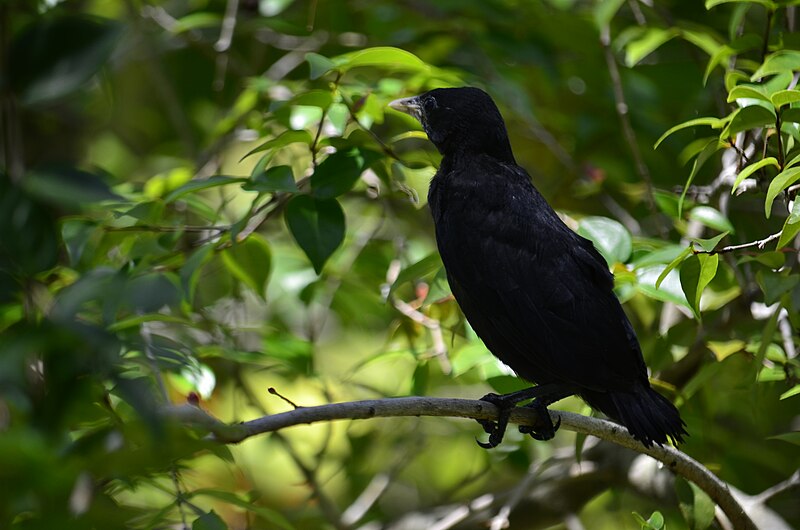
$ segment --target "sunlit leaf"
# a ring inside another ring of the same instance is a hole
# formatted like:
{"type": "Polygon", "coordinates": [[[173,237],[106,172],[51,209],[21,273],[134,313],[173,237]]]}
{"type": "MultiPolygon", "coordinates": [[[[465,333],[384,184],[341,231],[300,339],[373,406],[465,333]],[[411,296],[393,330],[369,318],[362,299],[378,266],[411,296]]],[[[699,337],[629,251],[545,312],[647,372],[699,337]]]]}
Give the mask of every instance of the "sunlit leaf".
{"type": "Polygon", "coordinates": [[[776,92],[769,97],[774,106],[777,108],[793,103],[800,101],[800,90],[796,90],[783,90],[776,92]]]}
{"type": "Polygon", "coordinates": [[[658,139],[654,145],[654,149],[657,149],[662,142],[668,137],[678,131],[687,128],[697,126],[709,126],[715,129],[720,128],[725,124],[727,120],[711,117],[704,117],[702,118],[696,118],[677,125],[669,129],[658,139]]]}
{"type": "Polygon", "coordinates": [[[796,198],[793,202],[792,210],[784,223],[778,243],[776,248],[779,250],[789,245],[800,232],[800,201],[796,198]]]}
{"type": "Polygon", "coordinates": [[[765,204],[765,213],[766,217],[770,217],[774,200],[782,191],[790,186],[800,179],[800,167],[795,167],[783,171],[774,177],[770,184],[766,195],[765,204]]]}
{"type": "Polygon", "coordinates": [[[771,165],[780,169],[780,165],[775,157],[766,157],[745,167],[737,176],[732,186],[731,193],[732,195],[740,184],[748,177],[758,170],[766,166],[771,165]]]}
{"type": "Polygon", "coordinates": [[[244,155],[241,160],[243,160],[253,154],[264,151],[276,149],[295,143],[304,143],[308,145],[312,144],[312,138],[310,132],[303,130],[289,130],[284,132],[277,137],[267,141],[261,144],[244,155]]]}
{"type": "Polygon", "coordinates": [[[776,115],[773,109],[763,106],[755,104],[735,110],[730,121],[720,134],[720,139],[730,138],[743,131],[775,124],[776,120],[776,115]]]}
{"type": "Polygon", "coordinates": [[[751,76],[751,80],[754,81],[769,75],[778,74],[789,71],[800,70],[800,51],[792,50],[779,50],[769,55],[755,73],[751,76]]]}
{"type": "Polygon", "coordinates": [[[719,243],[722,239],[728,235],[728,232],[725,232],[711,238],[706,239],[698,238],[693,238],[692,241],[701,247],[705,252],[710,252],[716,249],[719,243]]]}
{"type": "Polygon", "coordinates": [[[718,210],[709,206],[696,206],[690,211],[689,216],[690,219],[697,221],[710,228],[728,233],[734,233],[735,229],[729,220],[718,210]]]}
{"type": "Polygon", "coordinates": [[[652,53],[668,41],[680,34],[679,30],[672,28],[665,29],[661,28],[647,28],[641,37],[629,43],[626,47],[626,57],[625,62],[628,67],[633,67],[648,55],[652,53]]]}
{"type": "Polygon", "coordinates": [[[675,485],[681,511],[682,512],[690,530],[704,530],[710,526],[714,520],[715,516],[715,504],[708,495],[702,489],[692,482],[681,479],[678,479],[675,485]]]}
{"type": "Polygon", "coordinates": [[[693,250],[691,246],[685,248],[678,254],[663,269],[658,276],[655,282],[655,288],[658,289],[662,283],[670,273],[673,270],[677,267],[689,256],[693,254],[693,250]]]}
{"type": "Polygon", "coordinates": [[[718,5],[729,3],[743,3],[763,5],[771,10],[775,10],[777,6],[774,1],[768,0],[706,0],[705,5],[706,9],[710,9],[718,5]]]}
{"type": "Polygon", "coordinates": [[[247,178],[224,176],[218,175],[203,179],[193,180],[170,193],[164,199],[165,203],[173,202],[177,199],[187,194],[196,192],[211,188],[237,183],[247,182],[247,178]]]}
{"type": "Polygon", "coordinates": [[[609,265],[626,262],[632,252],[632,240],[629,232],[622,224],[615,220],[603,217],[588,217],[580,220],[578,233],[592,241],[597,249],[603,256],[609,265]]]}

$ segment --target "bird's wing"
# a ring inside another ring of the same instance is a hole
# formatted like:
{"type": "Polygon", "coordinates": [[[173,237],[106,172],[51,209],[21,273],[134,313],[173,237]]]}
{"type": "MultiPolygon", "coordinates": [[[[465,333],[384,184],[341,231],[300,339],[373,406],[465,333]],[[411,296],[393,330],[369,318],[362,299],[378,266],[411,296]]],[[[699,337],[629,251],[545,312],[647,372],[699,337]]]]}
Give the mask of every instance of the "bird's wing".
{"type": "Polygon", "coordinates": [[[568,229],[534,189],[535,196],[520,192],[515,198],[519,205],[510,204],[502,211],[489,210],[481,223],[471,223],[470,218],[486,213],[477,203],[473,212],[452,215],[444,229],[450,231],[441,250],[453,292],[472,326],[495,354],[524,377],[539,382],[562,381],[597,390],[629,390],[646,372],[637,341],[629,322],[613,292],[613,279],[604,260],[589,242],[568,229]]]}

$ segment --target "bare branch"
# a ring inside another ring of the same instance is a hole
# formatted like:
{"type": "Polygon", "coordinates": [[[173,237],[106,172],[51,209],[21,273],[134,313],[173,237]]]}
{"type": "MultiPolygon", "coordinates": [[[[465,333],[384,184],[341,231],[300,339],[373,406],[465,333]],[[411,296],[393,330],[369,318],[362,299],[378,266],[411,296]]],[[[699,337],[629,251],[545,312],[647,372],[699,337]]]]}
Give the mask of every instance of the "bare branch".
{"type": "Polygon", "coordinates": [[[760,250],[764,250],[766,244],[779,238],[783,231],[771,235],[761,240],[751,242],[742,244],[729,246],[709,251],[701,250],[693,250],[693,254],[720,254],[732,252],[743,249],[756,247],[760,250]]]}
{"type": "MultiPolygon", "coordinates": [[[[236,425],[228,425],[217,420],[198,408],[187,405],[172,407],[166,411],[171,416],[209,429],[213,433],[210,437],[223,443],[237,443],[256,435],[280,430],[291,426],[344,419],[365,419],[379,417],[403,417],[418,416],[455,417],[476,419],[497,420],[499,409],[486,401],[446,398],[418,397],[403,397],[338,403],[312,407],[303,407],[287,412],[266,416],[236,425]]],[[[561,411],[552,411],[560,420],[563,428],[580,433],[592,435],[657,459],[675,473],[696,484],[712,498],[730,520],[735,530],[756,530],[755,525],[732,495],[728,486],[697,461],[671,446],[654,446],[647,448],[629,434],[624,427],[612,422],[561,411]]],[[[510,421],[522,425],[536,425],[538,418],[536,411],[526,407],[519,407],[511,410],[510,421]]]]}

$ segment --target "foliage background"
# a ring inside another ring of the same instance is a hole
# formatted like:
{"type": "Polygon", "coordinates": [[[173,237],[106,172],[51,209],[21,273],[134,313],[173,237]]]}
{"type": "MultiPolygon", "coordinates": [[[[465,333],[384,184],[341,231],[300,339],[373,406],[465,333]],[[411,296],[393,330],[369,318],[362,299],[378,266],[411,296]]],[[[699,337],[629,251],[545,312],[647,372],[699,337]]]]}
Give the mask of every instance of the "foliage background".
{"type": "MultiPolygon", "coordinates": [[[[551,443],[537,443],[511,432],[500,449],[486,452],[473,443],[479,428],[472,422],[437,419],[385,419],[299,427],[222,448],[160,413],[167,404],[196,403],[223,421],[241,421],[292,408],[268,387],[301,405],[400,395],[472,396],[521,387],[490,355],[463,320],[443,278],[424,198],[439,158],[413,120],[386,108],[388,101],[439,86],[477,85],[490,92],[502,108],[518,160],[569,224],[595,241],[609,262],[659,388],[677,403],[692,435],[682,448],[742,492],[779,524],[800,525],[794,470],[800,466],[797,351],[800,299],[796,235],[800,226],[796,195],[800,51],[794,2],[534,1],[193,0],[188,2],[129,0],[2,0],[0,8],[3,167],[0,192],[0,526],[12,528],[478,528],[508,507],[512,528],[636,528],[643,524],[630,512],[661,513],[670,529],[713,525],[707,499],[633,453],[561,431],[551,443]],[[717,254],[687,252],[753,242],[783,231],[765,244],[717,254]],[[694,118],[706,118],[678,130],[653,150],[663,131],[694,118]]],[[[568,399],[558,407],[590,413],[578,399],[568,399]]]]}

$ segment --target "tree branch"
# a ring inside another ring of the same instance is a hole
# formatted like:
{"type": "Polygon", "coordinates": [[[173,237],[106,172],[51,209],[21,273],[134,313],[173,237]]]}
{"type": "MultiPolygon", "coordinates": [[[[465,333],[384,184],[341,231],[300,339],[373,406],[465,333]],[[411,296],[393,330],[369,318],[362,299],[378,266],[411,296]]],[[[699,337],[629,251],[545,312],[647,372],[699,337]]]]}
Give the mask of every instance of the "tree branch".
{"type": "MultiPolygon", "coordinates": [[[[209,429],[212,433],[211,438],[223,443],[237,443],[256,435],[280,430],[291,426],[344,419],[365,419],[377,417],[401,417],[418,416],[455,417],[490,420],[497,420],[499,409],[490,403],[478,400],[423,397],[403,397],[338,403],[312,407],[301,407],[291,411],[262,417],[236,425],[229,425],[217,420],[198,408],[187,405],[168,409],[171,416],[209,429]]],[[[711,497],[729,519],[735,530],[756,530],[756,526],[733,496],[727,484],[719,479],[700,463],[671,446],[654,446],[647,448],[628,434],[625,428],[612,422],[561,411],[552,411],[561,421],[562,428],[576,432],[595,436],[652,457],[666,465],[668,469],[697,485],[711,497]]],[[[510,422],[523,425],[536,425],[538,417],[534,409],[519,407],[511,411],[510,422]]]]}
{"type": "Polygon", "coordinates": [[[756,247],[760,250],[764,250],[766,244],[777,239],[782,235],[782,231],[771,235],[763,239],[742,244],[723,247],[718,249],[714,249],[710,251],[693,249],[693,254],[720,254],[732,252],[748,248],[756,247]]]}

